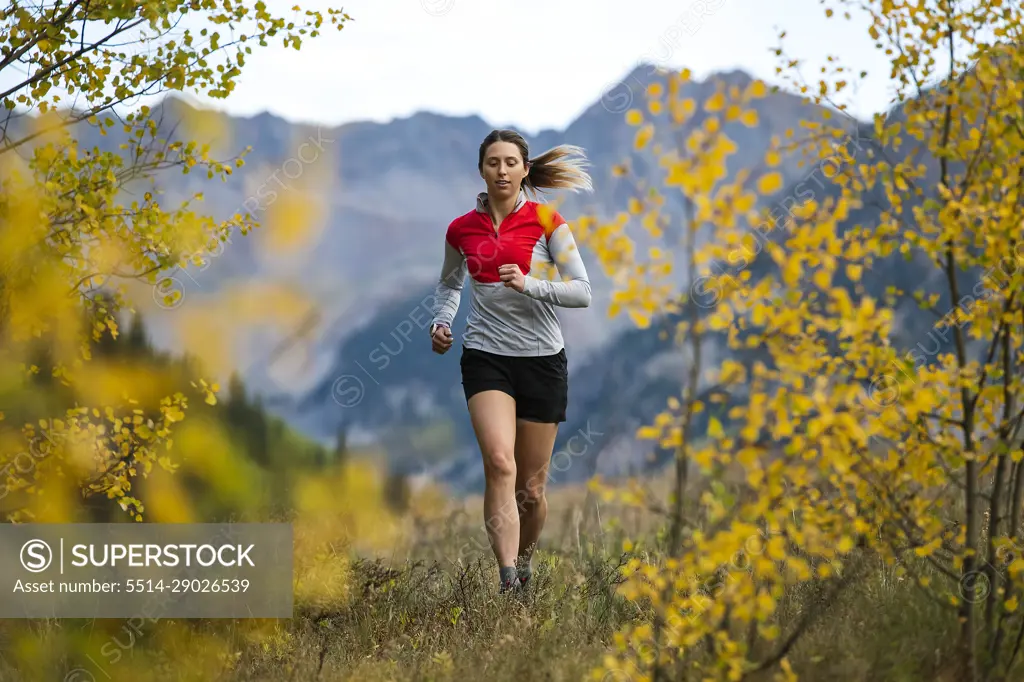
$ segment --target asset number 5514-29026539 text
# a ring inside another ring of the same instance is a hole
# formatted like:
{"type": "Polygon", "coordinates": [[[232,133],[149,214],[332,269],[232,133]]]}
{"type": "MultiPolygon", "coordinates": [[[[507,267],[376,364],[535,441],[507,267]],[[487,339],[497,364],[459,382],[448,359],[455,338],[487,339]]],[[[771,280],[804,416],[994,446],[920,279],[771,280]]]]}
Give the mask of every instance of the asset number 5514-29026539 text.
{"type": "Polygon", "coordinates": [[[161,579],[155,581],[151,579],[133,579],[126,581],[125,592],[206,592],[210,593],[227,592],[247,592],[250,583],[249,579],[201,579],[197,578],[187,579],[176,579],[167,580],[161,579]]]}

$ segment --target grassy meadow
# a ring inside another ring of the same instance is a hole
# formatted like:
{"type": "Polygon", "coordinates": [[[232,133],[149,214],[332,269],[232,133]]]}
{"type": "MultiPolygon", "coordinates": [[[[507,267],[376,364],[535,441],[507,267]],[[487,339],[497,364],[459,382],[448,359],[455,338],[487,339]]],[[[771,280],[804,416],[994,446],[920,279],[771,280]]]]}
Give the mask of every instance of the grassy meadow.
{"type": "MultiPolygon", "coordinates": [[[[276,518],[295,523],[295,613],[293,619],[3,621],[0,635],[5,645],[0,679],[15,682],[41,680],[235,681],[326,680],[390,681],[419,680],[591,680],[639,682],[641,678],[602,665],[622,626],[651,619],[644,606],[619,596],[620,570],[634,554],[656,563],[663,561],[663,518],[656,512],[605,500],[583,487],[550,490],[548,520],[535,564],[535,588],[516,599],[497,594],[495,564],[486,543],[480,497],[453,503],[436,490],[425,488],[411,495],[403,512],[352,514],[357,505],[331,515],[328,502],[276,518]]],[[[803,636],[788,653],[793,670],[802,680],[835,680],[840,682],[952,680],[947,659],[956,635],[944,607],[872,556],[854,553],[844,565],[853,581],[835,600],[826,588],[811,581],[791,591],[773,616],[783,629],[812,618],[803,636]]],[[[350,472],[330,480],[321,490],[334,486],[373,487],[350,472]]],[[[649,483],[653,494],[668,494],[665,477],[649,483]]],[[[744,679],[771,681],[777,668],[744,679]]],[[[680,670],[670,679],[687,679],[680,670]]],[[[318,497],[307,489],[305,500],[318,497]]]]}

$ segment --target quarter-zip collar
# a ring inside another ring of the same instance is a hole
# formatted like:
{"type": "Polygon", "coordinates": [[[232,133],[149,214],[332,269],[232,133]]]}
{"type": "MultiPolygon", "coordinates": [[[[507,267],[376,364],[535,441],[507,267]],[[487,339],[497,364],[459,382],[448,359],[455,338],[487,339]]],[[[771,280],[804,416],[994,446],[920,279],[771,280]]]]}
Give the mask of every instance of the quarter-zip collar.
{"type": "MultiPolygon", "coordinates": [[[[484,213],[489,215],[488,202],[488,196],[487,192],[482,192],[477,195],[476,206],[477,212],[484,213]]],[[[527,201],[525,193],[521,189],[516,202],[516,203],[512,211],[509,215],[516,213],[527,201]]]]}

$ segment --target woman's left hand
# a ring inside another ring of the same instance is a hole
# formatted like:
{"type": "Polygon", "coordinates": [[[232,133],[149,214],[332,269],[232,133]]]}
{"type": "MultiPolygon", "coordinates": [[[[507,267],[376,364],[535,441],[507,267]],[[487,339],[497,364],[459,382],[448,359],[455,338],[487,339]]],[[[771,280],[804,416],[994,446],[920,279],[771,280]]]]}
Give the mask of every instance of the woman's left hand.
{"type": "Polygon", "coordinates": [[[506,287],[510,287],[518,292],[523,293],[525,286],[525,277],[517,264],[506,264],[499,267],[498,272],[501,280],[506,287]]]}

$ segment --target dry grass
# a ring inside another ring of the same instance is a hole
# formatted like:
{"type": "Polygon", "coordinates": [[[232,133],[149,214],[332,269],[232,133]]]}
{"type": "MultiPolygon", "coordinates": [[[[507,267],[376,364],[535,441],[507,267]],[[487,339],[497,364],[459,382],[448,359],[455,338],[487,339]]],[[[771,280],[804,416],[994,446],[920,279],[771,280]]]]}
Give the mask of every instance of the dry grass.
{"type": "MultiPolygon", "coordinates": [[[[236,682],[315,680],[403,681],[408,680],[582,680],[598,667],[618,628],[644,617],[641,609],[615,593],[624,536],[647,533],[647,549],[658,546],[656,517],[628,513],[612,505],[585,505],[586,492],[579,488],[552,492],[545,542],[537,556],[535,589],[522,600],[497,595],[496,568],[486,543],[479,497],[453,507],[434,497],[420,498],[407,518],[406,537],[391,549],[352,560],[348,566],[346,599],[316,604],[297,602],[295,618],[287,621],[220,620],[160,622],[146,626],[120,661],[67,682],[99,680],[228,680],[236,682]]],[[[803,680],[928,682],[945,680],[956,634],[954,618],[907,579],[901,580],[871,557],[859,556],[847,569],[865,568],[865,577],[829,603],[820,585],[801,585],[780,605],[779,620],[785,630],[812,610],[821,616],[791,653],[793,667],[803,680]]],[[[109,639],[125,621],[64,622],[31,623],[44,649],[59,634],[109,639]]],[[[35,667],[0,665],[0,680],[61,680],[78,662],[53,655],[35,667]]],[[[26,631],[26,621],[7,621],[0,634],[9,645],[26,631]]]]}

